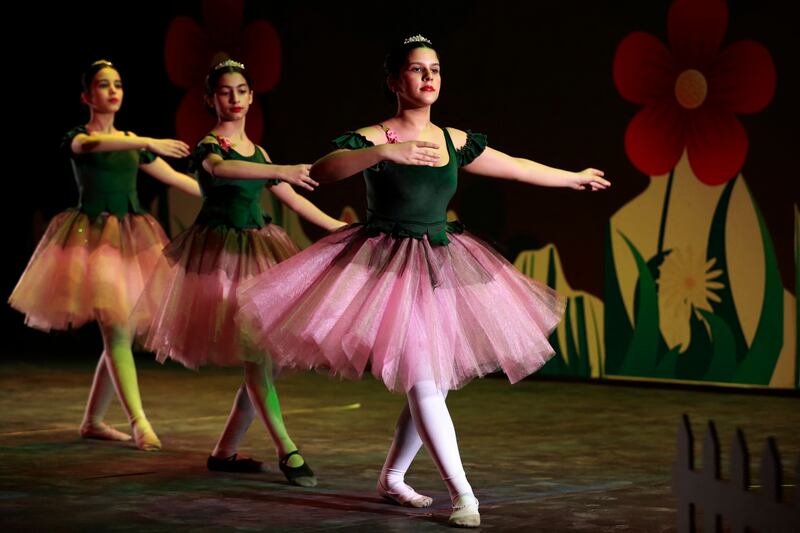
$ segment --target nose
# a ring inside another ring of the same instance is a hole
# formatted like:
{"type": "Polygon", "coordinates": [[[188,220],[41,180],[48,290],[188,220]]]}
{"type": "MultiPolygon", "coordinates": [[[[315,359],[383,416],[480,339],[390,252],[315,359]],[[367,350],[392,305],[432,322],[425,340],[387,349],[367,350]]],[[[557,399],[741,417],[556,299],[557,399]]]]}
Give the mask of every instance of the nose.
{"type": "Polygon", "coordinates": [[[425,69],[423,72],[423,80],[425,81],[429,81],[433,80],[433,78],[432,71],[429,69],[425,69]]]}

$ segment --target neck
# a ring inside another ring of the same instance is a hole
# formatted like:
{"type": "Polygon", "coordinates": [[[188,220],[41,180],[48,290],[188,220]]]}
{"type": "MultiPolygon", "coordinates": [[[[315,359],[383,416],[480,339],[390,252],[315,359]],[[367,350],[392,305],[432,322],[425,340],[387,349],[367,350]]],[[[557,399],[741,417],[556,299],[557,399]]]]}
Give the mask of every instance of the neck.
{"type": "Polygon", "coordinates": [[[244,118],[240,120],[230,121],[219,121],[214,128],[215,132],[222,136],[230,139],[234,141],[247,141],[247,136],[245,130],[245,121],[244,118]]]}
{"type": "Polygon", "coordinates": [[[401,129],[405,129],[421,131],[430,125],[430,106],[427,106],[415,108],[404,108],[400,105],[396,114],[394,120],[401,129]]]}
{"type": "Polygon", "coordinates": [[[115,113],[99,113],[92,111],[90,113],[90,119],[86,126],[88,130],[98,133],[112,133],[115,131],[114,124],[115,113]]]}

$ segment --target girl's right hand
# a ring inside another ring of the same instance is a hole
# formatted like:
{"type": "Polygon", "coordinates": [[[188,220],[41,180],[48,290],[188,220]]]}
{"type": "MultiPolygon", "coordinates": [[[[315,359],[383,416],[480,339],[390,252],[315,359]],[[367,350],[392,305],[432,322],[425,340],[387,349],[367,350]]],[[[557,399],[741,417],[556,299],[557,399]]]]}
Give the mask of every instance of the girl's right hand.
{"type": "Polygon", "coordinates": [[[188,145],[182,141],[173,139],[151,139],[148,143],[147,149],[161,156],[178,158],[187,157],[191,153],[188,145]]]}
{"type": "Polygon", "coordinates": [[[311,180],[310,173],[311,165],[307,164],[299,164],[295,165],[287,165],[283,166],[283,171],[281,175],[281,180],[291,184],[312,191],[320,184],[312,179],[311,180]]]}
{"type": "Polygon", "coordinates": [[[434,143],[423,141],[407,141],[402,143],[392,144],[385,144],[381,145],[384,152],[384,159],[398,164],[409,165],[434,166],[440,157],[436,151],[440,146],[434,143]]]}

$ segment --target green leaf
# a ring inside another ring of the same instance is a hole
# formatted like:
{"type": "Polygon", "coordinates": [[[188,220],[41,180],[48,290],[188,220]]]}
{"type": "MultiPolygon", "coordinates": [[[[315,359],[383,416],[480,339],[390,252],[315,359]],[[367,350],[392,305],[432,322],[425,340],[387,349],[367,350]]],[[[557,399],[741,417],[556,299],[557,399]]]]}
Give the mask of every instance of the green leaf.
{"type": "Polygon", "coordinates": [[[604,295],[605,299],[604,306],[604,332],[606,351],[603,374],[615,374],[620,372],[625,359],[625,355],[630,344],[633,333],[633,329],[627,314],[622,297],[617,275],[612,246],[611,225],[609,222],[606,230],[604,261],[604,295]]]}
{"type": "Polygon", "coordinates": [[[763,218],[754,201],[753,205],[758,221],[763,245],[765,264],[765,276],[764,297],[758,326],[749,351],[736,372],[735,380],[740,383],[768,385],[774,371],[783,343],[783,305],[783,286],[772,241],[763,218]]]}
{"type": "Polygon", "coordinates": [[[620,374],[639,376],[654,376],[656,372],[660,334],[659,325],[659,314],[656,287],[655,282],[645,261],[634,245],[624,234],[620,232],[631,252],[636,262],[638,274],[637,290],[639,291],[639,306],[635,313],[635,328],[629,344],[621,370],[620,374]]]}

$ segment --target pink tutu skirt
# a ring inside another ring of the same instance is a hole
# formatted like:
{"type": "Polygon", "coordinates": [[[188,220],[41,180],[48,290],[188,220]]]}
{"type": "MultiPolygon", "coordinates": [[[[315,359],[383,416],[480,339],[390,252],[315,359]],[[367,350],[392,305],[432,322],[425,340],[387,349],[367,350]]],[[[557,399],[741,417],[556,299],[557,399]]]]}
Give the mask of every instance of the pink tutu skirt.
{"type": "Polygon", "coordinates": [[[240,282],[262,273],[298,252],[298,248],[278,225],[269,224],[259,229],[239,229],[217,226],[194,225],[173,240],[167,247],[157,267],[157,274],[147,286],[134,310],[133,317],[138,341],[162,362],[169,357],[194,370],[209,363],[221,366],[239,365],[242,361],[265,362],[267,355],[262,348],[247,344],[241,337],[239,327],[233,320],[238,309],[237,290],[240,282]]]}
{"type": "Polygon", "coordinates": [[[121,218],[105,213],[93,219],[78,210],[69,210],[59,214],[52,220],[9,299],[10,305],[26,315],[25,321],[27,325],[47,331],[54,329],[62,330],[80,326],[90,321],[97,321],[103,324],[127,326],[131,311],[153,271],[168,240],[158,222],[149,214],[129,214],[121,218]]]}
{"type": "Polygon", "coordinates": [[[433,247],[426,238],[397,238],[385,233],[373,235],[361,225],[344,227],[266,273],[241,285],[239,292],[241,307],[238,319],[250,341],[270,352],[276,366],[325,369],[347,378],[360,378],[367,368],[392,391],[406,392],[420,380],[434,380],[441,390],[457,389],[473,378],[502,369],[513,383],[538,370],[554,353],[547,339],[563,315],[565,301],[553,290],[524,276],[489,246],[468,233],[449,235],[450,245],[433,247]]]}

